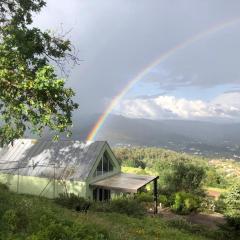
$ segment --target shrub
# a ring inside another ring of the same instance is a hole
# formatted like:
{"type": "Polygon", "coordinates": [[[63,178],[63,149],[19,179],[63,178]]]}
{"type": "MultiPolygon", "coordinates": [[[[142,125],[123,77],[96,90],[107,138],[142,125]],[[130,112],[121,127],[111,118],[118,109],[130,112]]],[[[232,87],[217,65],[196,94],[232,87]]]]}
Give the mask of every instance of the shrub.
{"type": "Polygon", "coordinates": [[[202,186],[203,180],[205,176],[205,169],[200,166],[198,166],[194,164],[180,162],[178,163],[174,163],[172,167],[172,171],[165,177],[165,181],[168,185],[167,188],[170,192],[175,193],[173,192],[183,191],[193,193],[198,193],[202,192],[202,186]]]}
{"type": "Polygon", "coordinates": [[[193,211],[197,210],[199,208],[200,204],[199,198],[192,194],[188,193],[181,191],[183,192],[177,192],[174,196],[174,203],[171,207],[172,210],[180,214],[188,214],[193,211]]]}
{"type": "Polygon", "coordinates": [[[108,239],[108,235],[107,232],[96,225],[84,224],[80,224],[76,223],[71,225],[72,226],[66,226],[65,224],[59,223],[51,223],[45,228],[44,228],[36,234],[33,235],[27,238],[27,240],[75,240],[79,239],[84,240],[104,240],[108,239]]]}
{"type": "Polygon", "coordinates": [[[148,192],[143,192],[139,194],[136,194],[136,195],[135,199],[140,202],[151,203],[153,202],[153,194],[148,192]]]}
{"type": "Polygon", "coordinates": [[[60,205],[66,207],[70,209],[75,209],[77,211],[81,211],[85,209],[90,203],[90,202],[83,198],[71,193],[72,194],[66,195],[68,194],[60,194],[58,198],[55,199],[55,202],[60,205]]]}
{"type": "Polygon", "coordinates": [[[72,239],[78,239],[95,240],[103,240],[108,239],[108,234],[106,230],[99,227],[100,226],[94,225],[89,225],[91,224],[86,225],[78,224],[74,224],[72,228],[71,229],[72,234],[71,232],[72,239]]]}
{"type": "Polygon", "coordinates": [[[2,183],[0,183],[0,190],[3,191],[8,191],[9,190],[8,186],[2,183]]]}
{"type": "Polygon", "coordinates": [[[144,215],[146,211],[143,203],[140,202],[135,199],[126,197],[124,198],[118,198],[114,199],[109,202],[96,202],[92,205],[91,210],[95,211],[104,212],[112,212],[124,214],[131,216],[138,217],[140,217],[144,215]]]}
{"type": "Polygon", "coordinates": [[[205,212],[211,213],[215,211],[215,202],[213,197],[209,196],[205,196],[201,201],[200,206],[200,211],[205,212]]]}
{"type": "Polygon", "coordinates": [[[169,204],[169,203],[168,199],[166,195],[159,195],[159,203],[162,203],[164,206],[168,206],[169,204]]]}
{"type": "Polygon", "coordinates": [[[2,219],[5,223],[5,227],[11,232],[15,233],[16,232],[20,232],[26,230],[29,220],[28,222],[28,217],[26,213],[27,212],[21,211],[22,210],[18,208],[16,209],[10,209],[5,212],[2,219]]]}
{"type": "Polygon", "coordinates": [[[206,176],[204,181],[204,185],[206,186],[222,188],[226,188],[227,186],[228,185],[226,180],[223,175],[218,172],[217,171],[214,167],[209,167],[207,171],[206,172],[206,176]]]}
{"type": "Polygon", "coordinates": [[[67,239],[65,240],[71,239],[69,236],[68,232],[68,228],[65,226],[59,223],[51,223],[46,227],[44,228],[35,235],[33,239],[40,240],[52,240],[52,239],[56,240],[67,239]]]}
{"type": "Polygon", "coordinates": [[[224,213],[226,211],[226,207],[225,198],[226,198],[225,194],[221,194],[218,199],[219,200],[215,201],[215,211],[220,213],[224,213]]]}
{"type": "Polygon", "coordinates": [[[228,224],[235,229],[235,230],[240,231],[240,183],[236,183],[238,184],[233,185],[229,192],[227,193],[224,201],[226,205],[225,215],[227,219],[228,224]]]}

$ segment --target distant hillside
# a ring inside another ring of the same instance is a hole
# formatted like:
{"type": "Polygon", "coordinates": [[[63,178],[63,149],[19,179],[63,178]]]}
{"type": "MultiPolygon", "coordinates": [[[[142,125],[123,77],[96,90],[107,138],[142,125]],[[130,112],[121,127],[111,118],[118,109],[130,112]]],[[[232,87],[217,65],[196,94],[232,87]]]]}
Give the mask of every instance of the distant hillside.
{"type": "MultiPolygon", "coordinates": [[[[182,151],[200,155],[228,157],[238,159],[240,160],[240,123],[232,124],[223,124],[207,122],[176,120],[164,120],[158,121],[143,119],[131,119],[115,115],[111,115],[100,130],[97,136],[97,140],[108,140],[112,146],[120,145],[147,146],[153,146],[162,147],[178,151],[182,151]]],[[[74,121],[73,134],[71,138],[85,140],[88,134],[93,127],[100,115],[84,115],[82,116],[75,116],[73,120],[74,121]]],[[[50,137],[46,133],[45,137],[50,137]]]]}
{"type": "MultiPolygon", "coordinates": [[[[104,140],[108,140],[113,145],[125,145],[154,146],[158,146],[180,151],[184,151],[192,153],[199,154],[229,157],[233,157],[237,159],[240,154],[240,124],[221,124],[217,123],[193,121],[175,120],[165,120],[157,121],[142,119],[134,119],[126,118],[121,116],[111,115],[107,120],[97,136],[97,139],[104,140]]],[[[96,121],[98,114],[93,116],[83,116],[78,119],[78,121],[74,120],[75,124],[73,135],[74,138],[79,138],[79,135],[83,140],[87,135],[87,134],[96,121]]]]}

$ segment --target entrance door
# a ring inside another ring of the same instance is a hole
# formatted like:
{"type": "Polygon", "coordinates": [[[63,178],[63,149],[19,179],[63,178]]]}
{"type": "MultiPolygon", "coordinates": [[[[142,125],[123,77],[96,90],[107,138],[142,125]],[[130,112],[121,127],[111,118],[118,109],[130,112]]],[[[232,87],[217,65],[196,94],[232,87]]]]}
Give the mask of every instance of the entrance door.
{"type": "Polygon", "coordinates": [[[99,188],[95,188],[93,191],[93,200],[98,201],[109,201],[111,196],[111,194],[110,190],[99,188]]]}

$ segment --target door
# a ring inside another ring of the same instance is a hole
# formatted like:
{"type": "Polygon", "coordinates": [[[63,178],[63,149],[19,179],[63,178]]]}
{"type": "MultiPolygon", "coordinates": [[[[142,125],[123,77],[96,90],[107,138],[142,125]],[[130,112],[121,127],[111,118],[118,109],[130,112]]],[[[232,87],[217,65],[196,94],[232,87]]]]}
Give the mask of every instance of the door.
{"type": "Polygon", "coordinates": [[[95,188],[93,191],[93,200],[98,201],[109,201],[111,197],[111,193],[110,190],[101,188],[95,188]]]}

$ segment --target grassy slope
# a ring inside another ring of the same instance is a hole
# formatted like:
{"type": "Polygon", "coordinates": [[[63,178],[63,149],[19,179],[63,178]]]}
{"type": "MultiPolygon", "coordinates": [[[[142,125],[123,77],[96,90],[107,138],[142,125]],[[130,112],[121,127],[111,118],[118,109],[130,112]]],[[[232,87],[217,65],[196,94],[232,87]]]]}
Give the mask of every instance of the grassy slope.
{"type": "MultiPolygon", "coordinates": [[[[90,212],[86,214],[82,214],[71,211],[58,206],[51,201],[46,199],[35,197],[20,195],[3,190],[0,185],[0,239],[16,239],[20,240],[24,239],[37,240],[42,238],[37,238],[35,235],[49,226],[51,222],[58,224],[57,226],[70,226],[76,223],[101,232],[104,232],[107,237],[101,239],[117,239],[121,240],[128,239],[158,239],[179,240],[183,239],[186,240],[191,239],[198,240],[207,238],[191,234],[187,232],[172,228],[165,222],[158,217],[145,217],[141,219],[132,218],[121,214],[111,213],[98,213],[90,212]],[[6,219],[6,211],[14,211],[19,208],[25,216],[20,216],[21,221],[17,230],[8,226],[11,221],[11,217],[6,219]]],[[[85,229],[84,237],[69,239],[96,239],[96,238],[87,237],[89,231],[85,229]]],[[[48,240],[44,236],[43,240],[48,240]]],[[[63,240],[70,238],[60,238],[63,240]]],[[[59,238],[54,238],[56,240],[61,239],[59,238]]],[[[91,234],[90,230],[89,237],[91,234]]]]}

